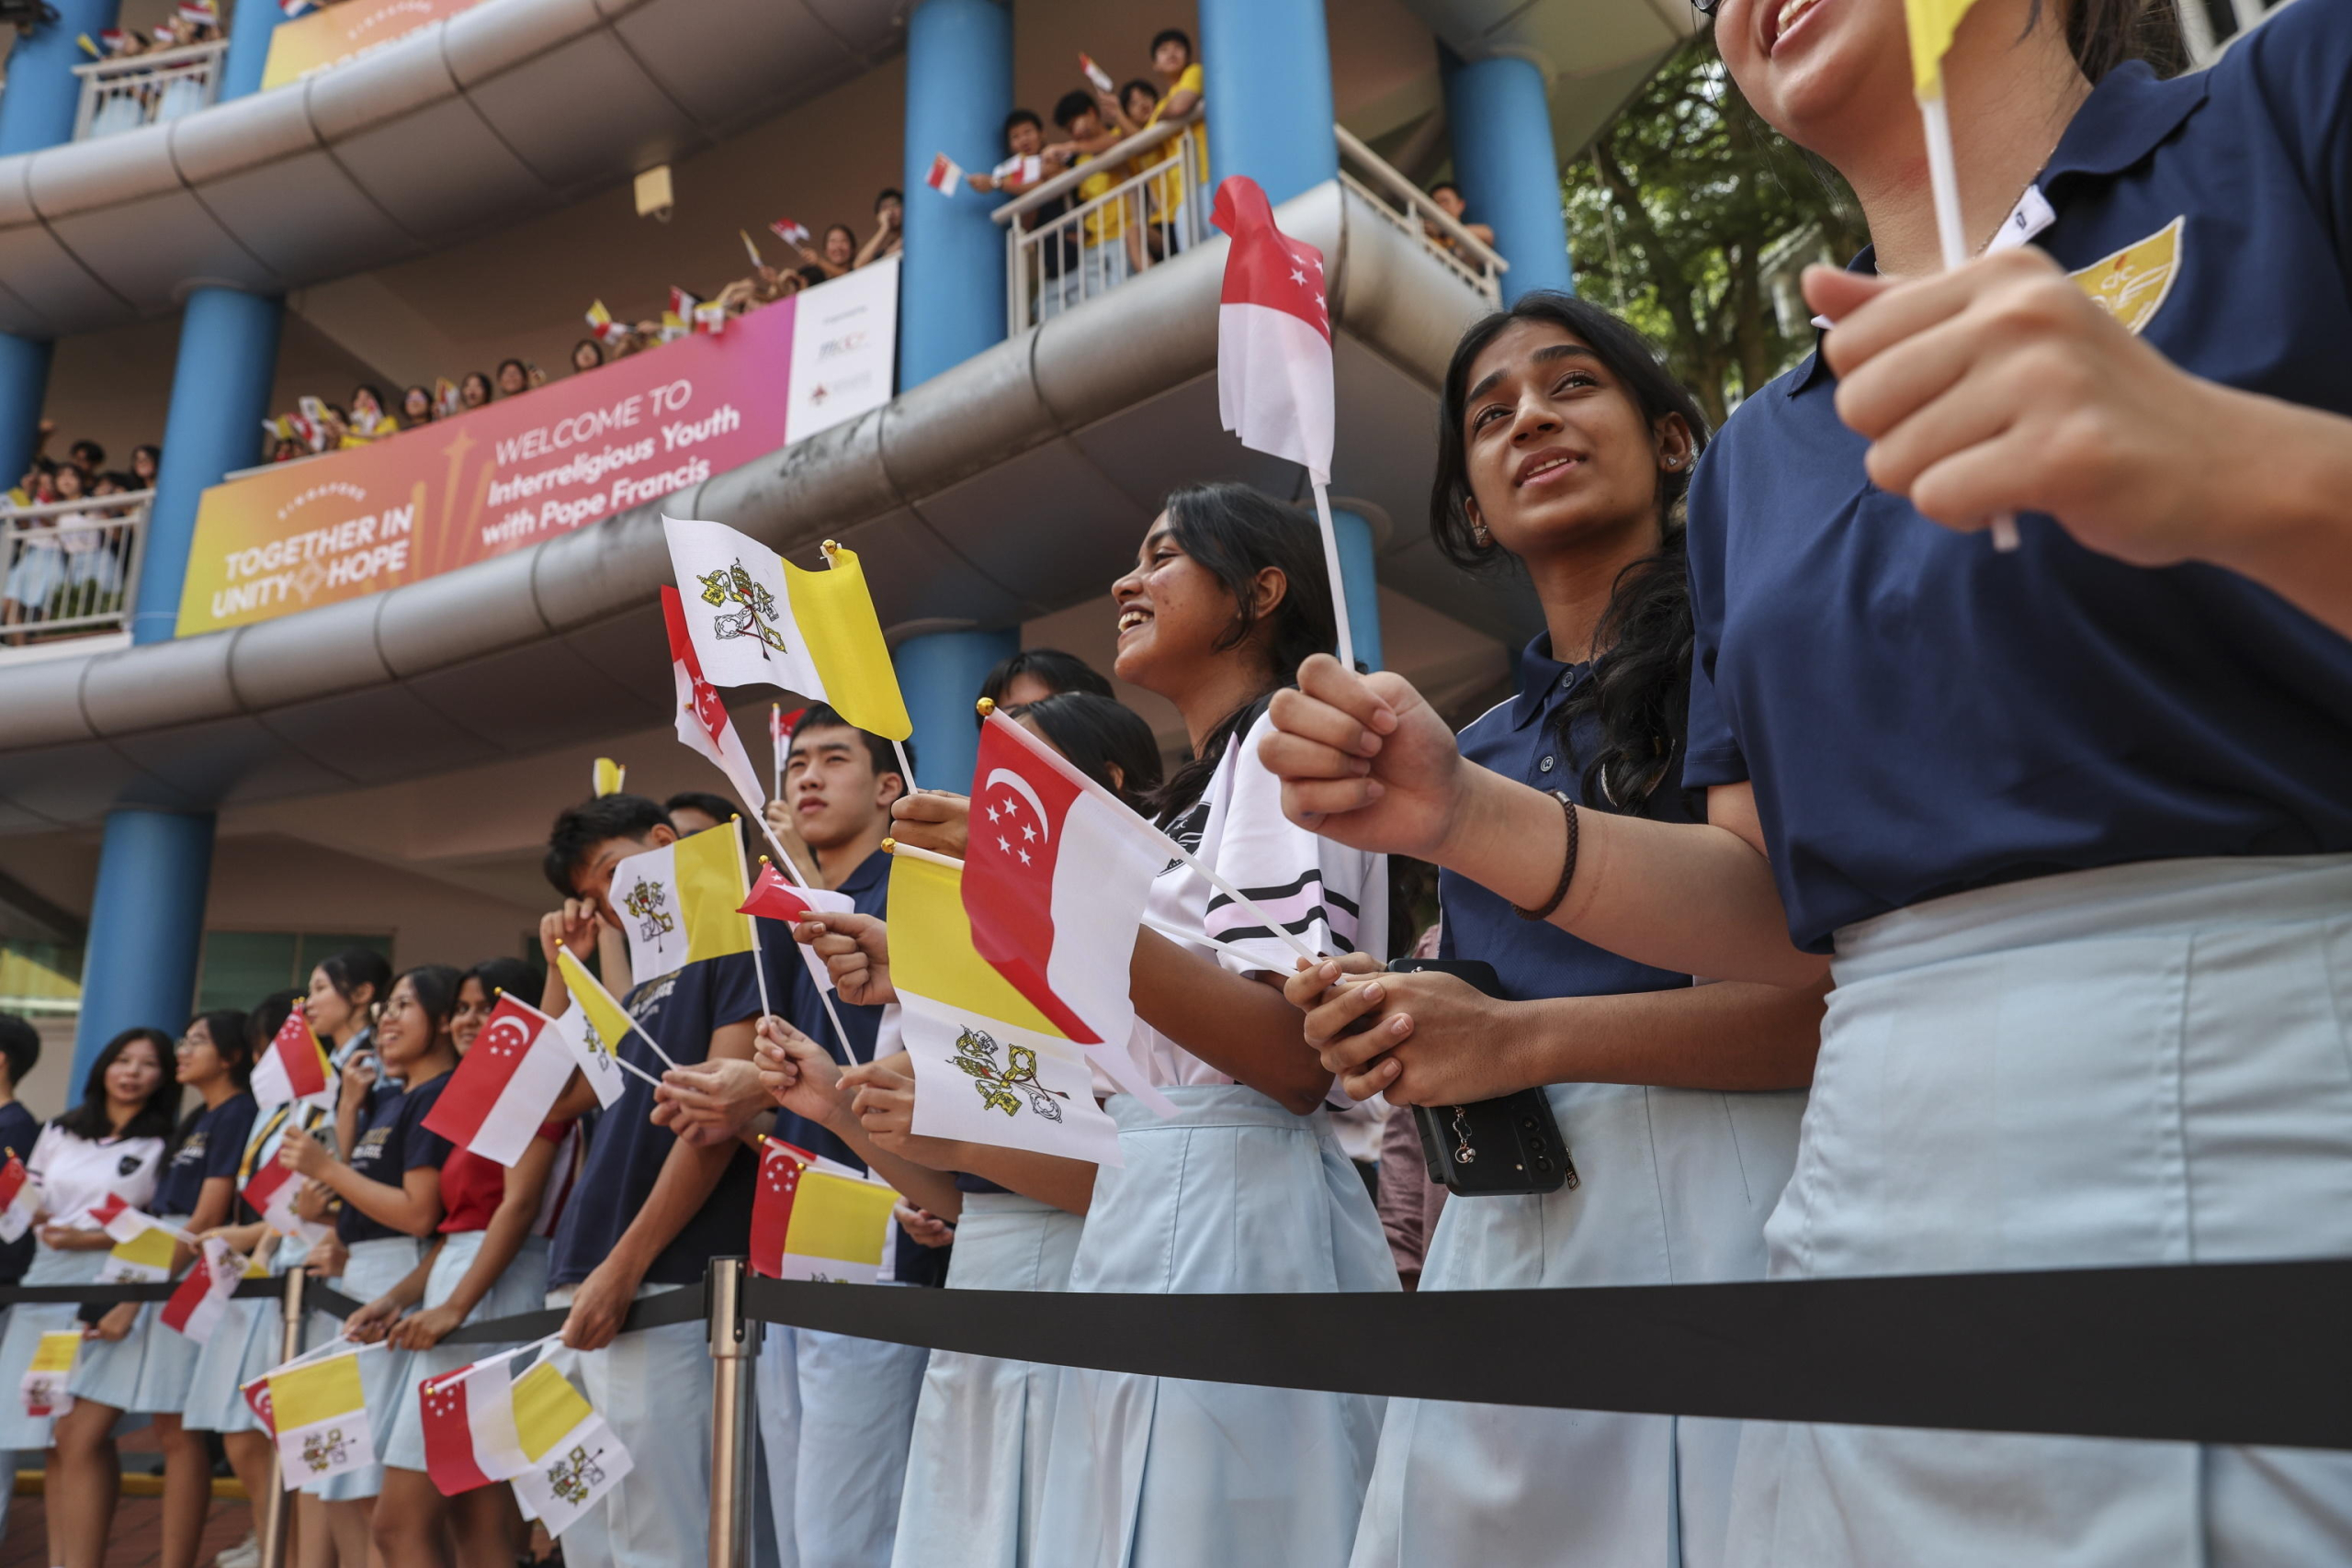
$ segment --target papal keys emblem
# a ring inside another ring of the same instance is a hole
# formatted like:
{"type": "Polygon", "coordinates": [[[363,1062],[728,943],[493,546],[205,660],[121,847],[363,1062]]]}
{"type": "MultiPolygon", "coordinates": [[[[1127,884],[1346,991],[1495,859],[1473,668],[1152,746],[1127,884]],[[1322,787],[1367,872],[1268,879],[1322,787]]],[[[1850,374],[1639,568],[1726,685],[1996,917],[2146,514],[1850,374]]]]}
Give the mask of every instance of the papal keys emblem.
{"type": "Polygon", "coordinates": [[[334,1465],[343,1463],[348,1457],[347,1442],[338,1426],[322,1433],[314,1432],[304,1435],[300,1457],[305,1466],[313,1472],[323,1472],[334,1465]]]}
{"type": "Polygon", "coordinates": [[[714,606],[736,605],[735,609],[714,618],[714,631],[718,638],[752,637],[778,653],[788,652],[780,632],[775,626],[779,613],[772,592],[753,579],[739,558],[730,567],[695,577],[702,585],[701,600],[714,606]]]}
{"type": "Polygon", "coordinates": [[[996,1056],[1001,1046],[990,1034],[967,1026],[956,1043],[953,1064],[972,1076],[984,1106],[1014,1117],[1023,1107],[1022,1096],[1025,1096],[1027,1108],[1046,1120],[1062,1121],[1063,1111],[1057,1101],[1069,1096],[1045,1088],[1036,1081],[1036,1052],[1015,1044],[1009,1048],[1009,1066],[1000,1067],[996,1056]]]}
{"type": "Polygon", "coordinates": [[[674,919],[669,908],[666,888],[661,882],[640,881],[634,885],[625,899],[623,908],[641,921],[640,939],[647,942],[653,942],[674,931],[674,919]]]}
{"type": "Polygon", "coordinates": [[[559,1498],[576,1506],[585,1503],[594,1488],[605,1480],[605,1473],[585,1447],[576,1445],[547,1472],[549,1487],[559,1498]]]}

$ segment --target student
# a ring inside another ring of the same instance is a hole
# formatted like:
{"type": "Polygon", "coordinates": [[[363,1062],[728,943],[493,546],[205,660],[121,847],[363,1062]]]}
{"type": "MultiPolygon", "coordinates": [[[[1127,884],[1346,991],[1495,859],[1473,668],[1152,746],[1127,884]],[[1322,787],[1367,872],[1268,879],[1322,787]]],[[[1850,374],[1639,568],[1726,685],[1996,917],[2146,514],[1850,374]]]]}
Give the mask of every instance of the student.
{"type": "MultiPolygon", "coordinates": [[[[1191,37],[1179,28],[1165,28],[1153,39],[1151,53],[1154,73],[1169,85],[1145,122],[1146,127],[1165,123],[1196,122],[1202,119],[1204,104],[1204,71],[1193,55],[1191,37]]],[[[1206,128],[1204,124],[1193,136],[1194,152],[1191,168],[1175,180],[1153,182],[1155,194],[1160,197],[1160,219],[1179,250],[1214,234],[1204,220],[1209,209],[1209,163],[1206,128]],[[1198,201],[1197,234],[1181,220],[1181,210],[1187,199],[1198,201]]]]}
{"type": "Polygon", "coordinates": [[[1016,108],[1006,117],[1001,132],[1007,157],[994,171],[968,173],[965,182],[972,188],[982,193],[1000,192],[1018,196],[1050,175],[1044,166],[1044,141],[1042,121],[1033,109],[1016,108]],[[1040,165],[1035,178],[1023,178],[1024,160],[1037,157],[1040,165]]]}
{"type": "MultiPolygon", "coordinates": [[[[1119,184],[1123,175],[1116,165],[1102,164],[1088,174],[1072,195],[1073,205],[1080,209],[1080,279],[1077,299],[1095,298],[1125,278],[1131,266],[1126,243],[1126,197],[1088,209],[1088,205],[1105,196],[1119,184]]],[[[1053,118],[1066,139],[1047,151],[1076,164],[1095,164],[1097,153],[1118,141],[1116,130],[1104,128],[1098,107],[1088,92],[1073,90],[1057,102],[1053,118]]]]}
{"type": "Polygon", "coordinates": [[[399,422],[388,410],[381,391],[373,385],[363,383],[355,387],[351,394],[351,431],[344,445],[363,445],[399,433],[399,422]]]}
{"type": "Polygon", "coordinates": [[[854,265],[858,241],[848,225],[837,223],[828,227],[821,239],[821,249],[813,251],[803,243],[794,247],[810,265],[803,270],[804,276],[811,267],[820,275],[808,280],[812,285],[845,275],[854,265]]]}
{"type": "Polygon", "coordinates": [[[436,416],[432,389],[420,385],[412,385],[402,392],[400,416],[409,428],[413,429],[431,423],[436,416]]]}
{"type": "Polygon", "coordinates": [[[582,373],[601,367],[605,363],[603,346],[596,338],[584,337],[576,342],[571,355],[571,367],[574,373],[582,373]]]}
{"type": "Polygon", "coordinates": [[[465,373],[460,382],[459,396],[460,412],[469,412],[485,406],[492,400],[492,385],[491,379],[479,371],[465,373]]]}
{"type": "MultiPolygon", "coordinates": [[[[688,791],[673,795],[663,802],[663,808],[674,830],[683,837],[720,826],[742,813],[725,797],[707,792],[688,791]]],[[[756,827],[746,827],[746,834],[756,834],[756,827]]]]}
{"type": "MultiPolygon", "coordinates": [[[[1125,1093],[1110,1098],[1125,1167],[1100,1171],[1071,1272],[1071,1290],[1171,1292],[1395,1290],[1397,1282],[1363,1181],[1336,1142],[1322,1105],[1333,1087],[1276,987],[1291,969],[1291,949],[1179,862],[1155,882],[1148,909],[1158,924],[1223,939],[1252,955],[1221,962],[1205,945],[1139,932],[1132,967],[1137,1066],[1175,1101],[1178,1115],[1162,1121],[1125,1093]],[[1236,1247],[1235,1236],[1293,1237],[1291,1247],[1236,1247]]],[[[1307,655],[1334,642],[1329,590],[1313,520],[1244,486],[1220,484],[1175,491],[1113,592],[1120,613],[1116,675],[1176,704],[1194,753],[1153,798],[1160,826],[1246,891],[1283,902],[1303,941],[1316,952],[1379,951],[1387,929],[1385,863],[1294,828],[1281,818],[1274,780],[1256,761],[1267,701],[1307,655]]],[[[1378,1436],[1379,1400],[1069,1369],[1062,1374],[1035,1538],[1038,1568],[1176,1560],[1237,1568],[1343,1563],[1378,1436]],[[1138,1522],[1164,1521],[1148,1540],[1138,1540],[1138,1522]]]]}
{"type": "MultiPolygon", "coordinates": [[[[1643,962],[1794,984],[1831,965],[1836,980],[1796,1172],[1766,1233],[1776,1277],[2189,1262],[2352,1252],[2352,1213],[2332,1197],[2352,1156],[2342,1090],[2346,1032],[2327,953],[2352,898],[2352,558],[2342,497],[2352,490],[2352,361],[2318,346],[2352,340],[2342,293],[2347,182],[2338,138],[2352,77],[2352,17],[2341,5],[2282,8],[2207,70],[2166,83],[2135,62],[2137,6],[2060,9],[1995,0],[1971,13],[1943,66],[1970,248],[2012,231],[2032,242],[1940,274],[1896,6],[1779,9],[1726,0],[1715,34],[1737,86],[1766,120],[1841,170],[1878,242],[1854,273],[1809,273],[1808,302],[1835,322],[1817,355],[1741,404],[1693,482],[1689,525],[1695,637],[1687,783],[1710,788],[1710,827],[1668,827],[1578,810],[1576,863],[1557,807],[1459,762],[1403,683],[1315,667],[1270,753],[1294,809],[1354,841],[1419,852],[1538,908],[1569,873],[1555,922],[1643,962]],[[2013,555],[1971,535],[2007,510],[2024,513],[2013,555]]],[[[2352,1458],[2332,1453],[1788,1425],[1744,1434],[1734,1533],[1745,1563],[2177,1563],[2331,1561],[2352,1534],[2352,1458]]]]}
{"type": "Polygon", "coordinates": [[[1058,694],[1079,692],[1111,700],[1114,695],[1110,682],[1085,661],[1073,655],[1048,647],[1021,649],[996,664],[984,680],[978,694],[1001,706],[1029,705],[1058,694]]]}
{"type": "MultiPolygon", "coordinates": [[[[1057,1371],[1052,1367],[935,1351],[926,1370],[907,1462],[907,1478],[891,1562],[895,1568],[1027,1563],[1035,1550],[1057,1371]]],[[[1053,1291],[1065,1290],[1096,1173],[1091,1163],[912,1134],[915,1081],[902,1054],[841,1074],[839,1089],[865,1140],[885,1154],[956,1175],[957,1253],[949,1288],[1053,1291]]],[[[1004,709],[1097,782],[1136,809],[1161,781],[1159,750],[1148,726],[1129,709],[1092,693],[1069,693],[1004,709]]],[[[879,946],[870,958],[887,965],[887,933],[853,919],[831,916],[801,929],[843,974],[844,991],[871,1003],[882,996],[846,976],[867,970],[870,955],[858,938],[879,946]]]]}
{"type": "Polygon", "coordinates": [[[851,265],[853,269],[863,267],[876,260],[902,254],[904,195],[896,187],[886,187],[876,196],[874,212],[877,226],[876,231],[858,250],[851,265]]]}
{"type": "MultiPolygon", "coordinates": [[[[164,1066],[173,1043],[161,1030],[136,1027],[116,1035],[100,1052],[85,1080],[80,1103],[47,1125],[24,1160],[43,1195],[35,1230],[40,1245],[22,1281],[27,1286],[87,1284],[99,1274],[114,1242],[89,1216],[109,1194],[143,1209],[155,1191],[180,1091],[164,1066]]],[[[97,1568],[104,1551],[103,1528],[95,1535],[86,1528],[93,1515],[102,1522],[110,1513],[119,1487],[119,1467],[107,1429],[69,1446],[61,1442],[63,1418],[28,1417],[19,1398],[0,1400],[0,1450],[48,1450],[44,1495],[96,1499],[102,1506],[47,1510],[50,1562],[68,1568],[97,1568]]],[[[124,1337],[136,1313],[83,1324],[71,1303],[20,1304],[12,1309],[0,1351],[0,1387],[18,1387],[42,1334],[83,1327],[85,1349],[124,1337]]]]}
{"type": "Polygon", "coordinates": [[[517,396],[529,389],[528,367],[520,359],[509,358],[501,362],[496,368],[496,383],[498,395],[502,397],[517,396]]]}
{"type": "MultiPolygon", "coordinates": [[[[279,1164],[331,1190],[344,1205],[335,1227],[346,1258],[337,1290],[368,1303],[406,1277],[423,1255],[420,1238],[432,1235],[442,1220],[441,1168],[452,1150],[449,1142],[424,1126],[458,1058],[450,1032],[460,976],[447,964],[411,968],[393,982],[374,1027],[374,1060],[356,1056],[343,1068],[337,1114],[338,1145],[349,1151],[341,1160],[311,1133],[287,1128],[277,1156],[279,1164]]],[[[384,1469],[380,1463],[333,1476],[304,1488],[326,1499],[329,1525],[346,1564],[363,1560],[384,1469]]],[[[363,1357],[358,1365],[370,1412],[389,1414],[406,1372],[408,1352],[396,1349],[363,1357]]],[[[344,1325],[346,1333],[362,1327],[363,1312],[344,1325]]]]}
{"type": "MultiPolygon", "coordinates": [[[[13,1013],[0,1013],[0,1161],[12,1155],[22,1160],[30,1155],[40,1131],[40,1123],[16,1098],[17,1088],[36,1066],[41,1052],[38,1030],[27,1020],[13,1013]]],[[[34,1258],[38,1239],[29,1227],[18,1240],[0,1245],[0,1287],[21,1283],[34,1258]]],[[[0,1535],[5,1535],[6,1515],[13,1486],[0,1486],[0,1535]]],[[[0,1450],[0,1476],[13,1476],[17,1468],[15,1453],[0,1450]]],[[[12,1309],[0,1304],[0,1341],[12,1309]]]]}
{"type": "MultiPolygon", "coordinates": [[[[246,1486],[248,1496],[266,1496],[275,1449],[241,1393],[242,1386],[285,1359],[283,1325],[274,1303],[232,1299],[214,1333],[196,1355],[181,1423],[190,1431],[218,1433],[232,1470],[246,1486]]],[[[286,1103],[257,1113],[230,1178],[240,1194],[256,1169],[274,1160],[285,1125],[318,1126],[324,1117],[317,1108],[286,1103]]],[[[272,1276],[281,1276],[302,1264],[304,1248],[299,1241],[274,1235],[240,1197],[232,1223],[198,1235],[220,1236],[241,1253],[259,1258],[272,1276]]],[[[288,988],[266,997],[246,1018],[247,1059],[266,1050],[301,995],[288,988]]],[[[296,1497],[296,1514],[322,1544],[324,1555],[308,1561],[332,1562],[332,1542],[319,1499],[296,1497]]],[[[258,1568],[258,1539],[249,1536],[246,1542],[223,1554],[214,1568],[258,1568]]]]}
{"type": "MultiPolygon", "coordinates": [[[[1332,987],[1344,965],[1327,962],[1293,977],[1288,994],[1310,1010],[1306,1036],[1356,1099],[1385,1092],[1394,1106],[1453,1105],[1543,1089],[1580,1183],[1545,1195],[1456,1197],[1443,1206],[1420,1278],[1423,1290],[1644,1284],[1760,1278],[1764,1223],[1792,1168],[1804,1100],[1800,1089],[1811,1074],[1824,987],[1714,983],[1628,961],[1515,912],[1501,897],[1450,870],[1441,876],[1442,958],[1487,961],[1502,981],[1499,1000],[1447,974],[1389,975],[1332,987]]],[[[1432,529],[1441,550],[1467,570],[1514,560],[1533,584],[1548,625],[1518,661],[1518,694],[1465,728],[1459,741],[1467,759],[1587,809],[1677,824],[1701,820],[1681,786],[1690,619],[1679,508],[1705,434],[1701,412],[1641,338],[1606,310],[1541,291],[1473,326],[1458,345],[1443,384],[1432,529]]],[[[1392,1400],[1352,1560],[1355,1568],[1493,1557],[1660,1565],[1722,1561],[1740,1428],[1736,1422],[1392,1400]]]]}
{"type": "MultiPolygon", "coordinates": [[[[509,1487],[486,1485],[446,1500],[428,1474],[418,1400],[422,1383],[510,1347],[485,1343],[444,1346],[445,1336],[464,1324],[536,1312],[546,1299],[548,1239],[570,1190],[573,1123],[547,1122],[512,1169],[461,1147],[452,1148],[441,1168],[444,1213],[433,1250],[408,1276],[353,1318],[355,1338],[388,1337],[393,1348],[411,1353],[378,1436],[386,1474],[373,1521],[374,1542],[388,1568],[441,1568],[444,1530],[457,1545],[457,1568],[512,1568],[524,1525],[509,1487]]],[[[525,998],[538,987],[537,973],[516,959],[494,959],[466,972],[458,990],[450,1036],[461,1055],[478,1035],[502,988],[525,998]]]]}
{"type": "MultiPolygon", "coordinates": [[[[151,1416],[164,1459],[159,1561],[172,1568],[193,1568],[210,1502],[211,1460],[202,1438],[185,1428],[182,1419],[198,1345],[160,1323],[161,1303],[112,1306],[97,1326],[102,1335],[127,1322],[126,1335],[92,1343],[76,1367],[74,1407],[57,1421],[57,1445],[79,1471],[111,1461],[111,1432],[126,1413],[151,1416]]],[[[244,1013],[221,1010],[192,1019],[175,1050],[176,1084],[201,1100],[181,1124],[148,1210],[165,1224],[200,1235],[229,1220],[236,1200],[233,1185],[236,1164],[255,1113],[246,1085],[252,1061],[244,1013]]],[[[55,1497],[51,1506],[81,1514],[71,1527],[76,1538],[105,1543],[112,1512],[102,1492],[74,1488],[55,1497]]],[[[175,1275],[197,1260],[184,1245],[173,1256],[175,1275]]]]}
{"type": "MultiPolygon", "coordinates": [[[[574,1568],[663,1568],[706,1556],[710,1470],[708,1444],[710,1382],[706,1331],[699,1321],[618,1335],[633,1299],[700,1282],[711,1256],[741,1253],[748,1231],[758,1159],[740,1143],[695,1144],[652,1122],[649,1086],[632,1074],[591,1135],[583,1173],[557,1226],[550,1251],[548,1304],[569,1306],[563,1342],[578,1353],[583,1392],[633,1455],[631,1478],[564,1534],[564,1556],[574,1568]]],[[[565,902],[540,923],[548,973],[541,1007],[560,1015],[571,1001],[555,960],[559,943],[584,961],[594,950],[599,931],[621,927],[608,899],[614,866],[628,856],[676,841],[662,806],[645,797],[615,793],[564,811],[552,827],[543,868],[565,902]]],[[[637,1024],[681,1066],[750,1057],[760,1001],[751,958],[730,953],[642,981],[620,998],[637,1024]]],[[[659,1076],[665,1066],[635,1032],[606,1044],[645,1071],[659,1076]]],[[[594,1092],[577,1080],[552,1114],[576,1117],[594,1106],[594,1092]]]]}
{"type": "Polygon", "coordinates": [[[135,488],[143,491],[152,491],[155,485],[160,464],[161,448],[153,444],[143,444],[133,447],[131,455],[130,472],[136,483],[135,488]]]}
{"type": "MultiPolygon", "coordinates": [[[[1474,237],[1490,247],[1494,245],[1494,231],[1488,224],[1469,221],[1465,217],[1467,207],[1458,186],[1451,181],[1442,181],[1430,187],[1429,194],[1433,203],[1474,237]]],[[[1450,250],[1455,248],[1453,241],[1431,225],[1424,224],[1425,231],[1432,241],[1450,250]]]]}

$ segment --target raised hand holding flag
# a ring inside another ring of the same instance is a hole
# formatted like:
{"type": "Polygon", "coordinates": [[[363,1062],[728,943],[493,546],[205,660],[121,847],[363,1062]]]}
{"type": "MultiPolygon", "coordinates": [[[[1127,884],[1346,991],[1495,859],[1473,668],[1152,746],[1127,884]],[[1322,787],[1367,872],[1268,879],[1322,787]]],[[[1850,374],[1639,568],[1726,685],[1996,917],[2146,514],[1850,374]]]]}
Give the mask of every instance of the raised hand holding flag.
{"type": "Polygon", "coordinates": [[[961,167],[944,152],[935,153],[933,161],[924,177],[925,184],[944,196],[954,197],[961,186],[964,173],[961,167]]]}
{"type": "Polygon", "coordinates": [[[1231,239],[1219,300],[1218,384],[1221,423],[1247,446],[1302,464],[1308,473],[1316,503],[1336,623],[1339,659],[1353,669],[1354,655],[1336,534],[1327,498],[1336,421],[1332,339],[1321,251],[1280,231],[1263,189],[1247,176],[1232,175],[1218,186],[1212,221],[1231,239]]]}

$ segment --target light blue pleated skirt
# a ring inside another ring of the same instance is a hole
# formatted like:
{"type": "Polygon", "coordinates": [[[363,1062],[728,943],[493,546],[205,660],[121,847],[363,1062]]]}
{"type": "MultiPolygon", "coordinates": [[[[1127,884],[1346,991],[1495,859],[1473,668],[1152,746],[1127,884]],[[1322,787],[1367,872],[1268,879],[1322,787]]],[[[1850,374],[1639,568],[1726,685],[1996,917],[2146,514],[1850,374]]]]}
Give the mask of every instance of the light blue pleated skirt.
{"type": "MultiPolygon", "coordinates": [[[[130,1413],[176,1412],[182,1409],[198,1345],[160,1323],[161,1303],[143,1303],[130,1330],[120,1341],[91,1340],[85,1342],[69,1386],[74,1397],[130,1413]]],[[[187,1216],[167,1216],[163,1223],[184,1229],[187,1216]]]]}
{"type": "MultiPolygon", "coordinates": [[[[332,1282],[334,1289],[365,1305],[390,1289],[413,1269],[422,1255],[422,1245],[415,1237],[395,1236],[352,1244],[343,1277],[332,1282]]],[[[389,1348],[359,1357],[358,1365],[372,1436],[380,1461],[396,1393],[405,1377],[411,1353],[389,1348]]],[[[380,1491],[383,1467],[380,1462],[314,1481],[301,1490],[333,1502],[371,1498],[380,1491]]]]}
{"type": "MultiPolygon", "coordinates": [[[[0,1336],[0,1451],[38,1451],[49,1448],[54,1418],[26,1416],[20,1394],[22,1381],[42,1334],[80,1327],[76,1305],[71,1303],[18,1303],[10,1310],[5,1334],[0,1336]]],[[[93,1282],[107,1258],[107,1251],[65,1251],[37,1245],[35,1256],[21,1283],[27,1286],[75,1285],[93,1282]]],[[[85,1340],[81,1355],[88,1353],[85,1340]]]]}
{"type": "MultiPolygon", "coordinates": [[[[1408,1400],[1391,1401],[1351,1561],[1352,1568],[1401,1568],[1476,1561],[1504,1568],[1564,1563],[1610,1564],[1610,1568],[1712,1568],[1722,1562],[1740,1424],[1729,1421],[1408,1400]]],[[[1712,1282],[1763,1277],[1763,1227],[1794,1165],[1804,1093],[1731,1094],[1599,1084],[1550,1085],[1546,1094],[1581,1181],[1553,1194],[1453,1198],[1441,1213],[1420,1285],[1423,1291],[1712,1282]]]]}
{"type": "MultiPolygon", "coordinates": [[[[1772,1276],[1787,1277],[2171,1264],[2352,1255],[2352,856],[2165,861],[2054,876],[1953,896],[1841,931],[1816,1077],[1795,1175],[1766,1231],[1772,1276]]],[[[2352,1562],[2352,1454],[1809,1425],[1750,1424],[1742,1438],[1734,1525],[1736,1563],[1781,1568],[2246,1568],[2352,1562]]]]}
{"type": "MultiPolygon", "coordinates": [[[[1338,1568],[1346,1562],[1377,1443],[1383,1402],[1375,1398],[1065,1369],[1058,1380],[1034,1560],[1039,1568],[1338,1568]]],[[[1238,1085],[1170,1088],[1179,1113],[1165,1122],[1125,1094],[1107,1102],[1119,1125],[1125,1168],[1101,1169],[1070,1275],[1072,1291],[1227,1293],[1398,1290],[1396,1269],[1361,1177],[1338,1145],[1324,1111],[1297,1117],[1256,1091],[1238,1085]]]]}
{"type": "MultiPolygon", "coordinates": [[[[1058,1368],[946,1351],[933,1351],[920,1394],[891,1568],[1019,1568],[1029,1562],[1041,1504],[1058,1368]]],[[[1012,1193],[967,1194],[956,1233],[948,1289],[1054,1292],[1066,1290],[1084,1220],[1044,1201],[1012,1193]]]]}
{"type": "MultiPolygon", "coordinates": [[[[426,1378],[452,1371],[510,1347],[510,1342],[442,1345],[406,1356],[407,1365],[392,1396],[392,1407],[377,1429],[379,1454],[385,1466],[424,1472],[425,1460],[417,1391],[426,1378]]],[[[516,1256],[463,1322],[469,1325],[541,1310],[547,1292],[548,1243],[545,1237],[526,1237],[516,1256]]],[[[428,1308],[448,1302],[480,1252],[488,1233],[476,1231],[447,1235],[430,1273],[422,1306],[428,1308]]]]}

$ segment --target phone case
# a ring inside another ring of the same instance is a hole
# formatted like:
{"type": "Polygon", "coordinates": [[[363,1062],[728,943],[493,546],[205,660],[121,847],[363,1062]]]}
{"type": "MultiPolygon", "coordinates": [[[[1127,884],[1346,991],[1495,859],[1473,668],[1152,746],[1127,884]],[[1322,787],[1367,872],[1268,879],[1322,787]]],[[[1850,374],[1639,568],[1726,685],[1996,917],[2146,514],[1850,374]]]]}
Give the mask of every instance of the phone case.
{"type": "MultiPolygon", "coordinates": [[[[1577,1187],[1581,1182],[1543,1091],[1532,1089],[1487,1100],[1450,1107],[1412,1107],[1430,1178],[1458,1196],[1544,1193],[1577,1187]]],[[[1491,965],[1481,961],[1401,960],[1389,966],[1394,972],[1433,971],[1453,974],[1490,996],[1501,995],[1499,980],[1491,965]]]]}

